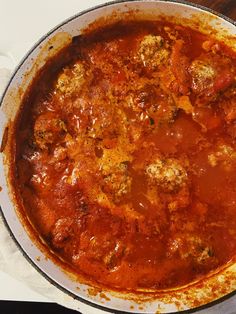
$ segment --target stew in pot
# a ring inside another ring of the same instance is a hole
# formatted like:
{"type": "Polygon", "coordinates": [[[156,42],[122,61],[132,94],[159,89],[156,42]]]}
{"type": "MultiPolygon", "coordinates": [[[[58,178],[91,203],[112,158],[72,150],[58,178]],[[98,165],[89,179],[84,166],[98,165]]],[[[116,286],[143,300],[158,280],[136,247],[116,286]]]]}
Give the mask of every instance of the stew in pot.
{"type": "Polygon", "coordinates": [[[37,230],[54,252],[68,263],[73,271],[109,288],[128,289],[166,289],[188,284],[233,260],[236,252],[236,53],[223,43],[190,28],[161,21],[145,21],[141,22],[123,22],[75,37],[71,43],[41,70],[24,99],[16,125],[16,146],[14,172],[14,184],[19,202],[37,230]]]}

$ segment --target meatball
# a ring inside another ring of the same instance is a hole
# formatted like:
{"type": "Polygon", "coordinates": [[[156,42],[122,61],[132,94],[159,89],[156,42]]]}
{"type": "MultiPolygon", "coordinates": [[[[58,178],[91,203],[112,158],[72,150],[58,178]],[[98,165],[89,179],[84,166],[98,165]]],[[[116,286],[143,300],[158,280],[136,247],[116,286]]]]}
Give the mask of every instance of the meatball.
{"type": "Polygon", "coordinates": [[[146,66],[152,68],[156,68],[168,58],[169,52],[165,47],[164,43],[164,39],[161,36],[147,35],[141,40],[139,51],[139,56],[144,66],[146,66]]]}
{"type": "Polygon", "coordinates": [[[193,234],[185,234],[183,235],[178,235],[173,239],[170,242],[168,248],[168,255],[179,254],[182,260],[183,259],[190,259],[188,258],[194,259],[195,262],[199,264],[203,264],[210,261],[208,260],[210,259],[214,259],[213,255],[214,255],[213,249],[210,246],[203,242],[203,241],[200,237],[193,234]]]}
{"type": "Polygon", "coordinates": [[[67,131],[65,123],[60,119],[54,113],[48,112],[39,116],[36,121],[34,127],[34,136],[36,144],[42,149],[46,149],[49,145],[61,140],[65,135],[66,131],[67,131]]]}
{"type": "Polygon", "coordinates": [[[51,163],[56,163],[66,159],[67,155],[67,149],[65,147],[59,146],[55,148],[53,153],[53,157],[52,158],[51,163]]]}
{"type": "Polygon", "coordinates": [[[178,160],[173,158],[169,158],[167,159],[157,159],[146,167],[146,173],[150,180],[158,185],[165,191],[170,192],[178,190],[185,185],[185,183],[187,179],[187,172],[178,160]]]}
{"type": "MultiPolygon", "coordinates": [[[[90,260],[96,261],[100,261],[106,268],[110,270],[114,268],[119,264],[122,257],[124,253],[125,248],[121,241],[115,239],[111,237],[111,235],[107,233],[106,233],[102,235],[95,235],[91,236],[89,240],[87,240],[88,243],[86,249],[86,253],[90,260]]],[[[82,238],[81,245],[82,249],[84,240],[82,238]]],[[[83,238],[83,233],[82,236],[83,238]]]]}
{"type": "Polygon", "coordinates": [[[88,216],[86,219],[87,228],[81,233],[80,237],[79,250],[75,249],[75,256],[72,258],[76,260],[80,258],[81,254],[86,251],[86,258],[91,261],[95,262],[99,262],[108,269],[111,269],[115,267],[119,264],[125,250],[125,246],[120,237],[122,226],[121,219],[115,216],[109,214],[105,214],[103,210],[103,213],[95,217],[93,216],[88,216]]]}
{"type": "Polygon", "coordinates": [[[144,84],[146,85],[136,87],[136,89],[131,97],[131,100],[129,106],[135,112],[139,113],[138,118],[139,122],[143,122],[146,120],[150,120],[150,125],[157,124],[164,122],[173,122],[177,112],[176,104],[174,100],[171,95],[161,88],[161,87],[154,84],[144,84]]]}
{"type": "Polygon", "coordinates": [[[65,217],[67,218],[61,218],[57,220],[52,231],[52,242],[55,247],[63,247],[65,243],[71,236],[72,233],[73,235],[73,229],[72,227],[73,223],[73,219],[69,217],[65,217]]]}
{"type": "Polygon", "coordinates": [[[236,153],[233,148],[227,145],[219,145],[217,151],[213,152],[212,153],[208,155],[208,160],[209,164],[213,167],[217,166],[220,162],[222,164],[226,167],[231,165],[230,164],[234,161],[236,161],[236,153]]]}
{"type": "Polygon", "coordinates": [[[61,74],[58,77],[56,84],[56,90],[59,94],[64,96],[68,96],[76,92],[80,91],[80,90],[83,85],[85,81],[85,70],[83,64],[79,62],[78,62],[74,64],[72,68],[65,68],[61,74]]]}
{"type": "Polygon", "coordinates": [[[194,60],[190,66],[189,71],[192,77],[192,88],[194,92],[200,93],[204,91],[206,89],[213,86],[213,82],[215,78],[216,74],[216,72],[209,62],[201,60],[194,60]]]}
{"type": "Polygon", "coordinates": [[[234,66],[233,68],[230,58],[224,57],[210,53],[209,53],[199,57],[192,62],[188,69],[192,79],[192,83],[191,86],[193,91],[199,96],[204,98],[199,102],[199,106],[200,105],[208,103],[212,99],[216,98],[219,92],[226,89],[232,85],[235,80],[234,66]]]}
{"type": "Polygon", "coordinates": [[[113,166],[109,174],[105,175],[104,180],[104,184],[103,189],[105,193],[111,193],[114,197],[115,200],[118,200],[122,195],[126,194],[130,191],[131,187],[131,177],[128,175],[127,166],[125,163],[121,163],[113,166]]]}

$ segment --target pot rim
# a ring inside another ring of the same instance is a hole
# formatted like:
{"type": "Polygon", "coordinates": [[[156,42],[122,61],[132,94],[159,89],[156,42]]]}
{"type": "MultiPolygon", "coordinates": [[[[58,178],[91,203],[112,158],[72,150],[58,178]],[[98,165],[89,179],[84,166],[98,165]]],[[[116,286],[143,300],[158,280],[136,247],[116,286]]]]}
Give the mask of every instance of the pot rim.
{"type": "MultiPolygon", "coordinates": [[[[40,44],[61,27],[64,26],[75,19],[101,8],[103,8],[117,4],[137,2],[158,2],[178,4],[182,4],[186,6],[199,9],[212,14],[228,22],[236,27],[236,21],[212,9],[199,4],[194,3],[184,0],[111,0],[113,1],[108,1],[101,4],[90,7],[87,9],[83,10],[64,20],[46,33],[42,36],[33,44],[31,49],[27,51],[13,71],[9,80],[0,98],[0,110],[4,100],[4,99],[13,80],[24,63],[29,57],[40,45],[40,44]]],[[[137,314],[142,314],[135,312],[130,312],[113,309],[104,305],[100,305],[91,301],[87,300],[80,296],[70,291],[62,286],[43,271],[33,260],[28,254],[26,250],[22,247],[20,243],[15,236],[8,223],[3,210],[0,205],[0,215],[2,216],[4,224],[7,229],[10,236],[13,240],[27,261],[33,266],[35,270],[47,280],[52,285],[68,295],[81,302],[92,307],[109,313],[120,314],[128,314],[132,313],[137,314]]],[[[217,299],[205,304],[192,309],[182,310],[178,311],[178,313],[194,313],[200,310],[208,308],[212,306],[220,303],[236,295],[236,290],[217,299]]],[[[166,314],[173,314],[177,313],[176,311],[174,312],[169,312],[166,314]]],[[[147,312],[142,312],[144,314],[147,312]]]]}

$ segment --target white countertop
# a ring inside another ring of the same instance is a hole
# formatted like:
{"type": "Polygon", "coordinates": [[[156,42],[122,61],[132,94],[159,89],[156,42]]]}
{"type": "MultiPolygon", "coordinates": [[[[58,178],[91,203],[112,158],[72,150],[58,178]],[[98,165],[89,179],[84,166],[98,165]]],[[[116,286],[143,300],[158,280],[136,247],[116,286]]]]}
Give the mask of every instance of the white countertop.
{"type": "MultiPolygon", "coordinates": [[[[59,0],[61,1],[53,0],[43,0],[39,1],[33,0],[23,0],[19,1],[9,0],[0,0],[0,69],[1,67],[1,60],[3,59],[3,55],[11,54],[13,63],[17,64],[24,55],[32,46],[36,42],[46,33],[64,20],[90,7],[107,2],[103,0],[86,0],[88,1],[80,0],[59,0]]],[[[11,65],[11,61],[9,61],[10,66],[11,65]]]]}
{"type": "Polygon", "coordinates": [[[0,300],[17,301],[28,301],[47,302],[51,302],[50,300],[28,288],[26,285],[11,277],[7,274],[0,271],[0,300]]]}

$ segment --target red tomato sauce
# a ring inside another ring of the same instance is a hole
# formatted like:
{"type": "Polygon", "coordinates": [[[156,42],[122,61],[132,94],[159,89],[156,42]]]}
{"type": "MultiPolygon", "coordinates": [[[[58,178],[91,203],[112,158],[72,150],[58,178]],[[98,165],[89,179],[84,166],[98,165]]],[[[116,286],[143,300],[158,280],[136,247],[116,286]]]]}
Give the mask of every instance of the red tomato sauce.
{"type": "Polygon", "coordinates": [[[187,284],[230,262],[236,255],[236,93],[236,54],[223,44],[192,29],[168,23],[144,21],[116,24],[93,33],[74,38],[71,44],[46,65],[35,80],[24,100],[21,113],[17,122],[15,168],[15,186],[25,210],[39,233],[54,252],[68,262],[74,271],[110,288],[129,289],[157,289],[171,288],[187,284]]]}

